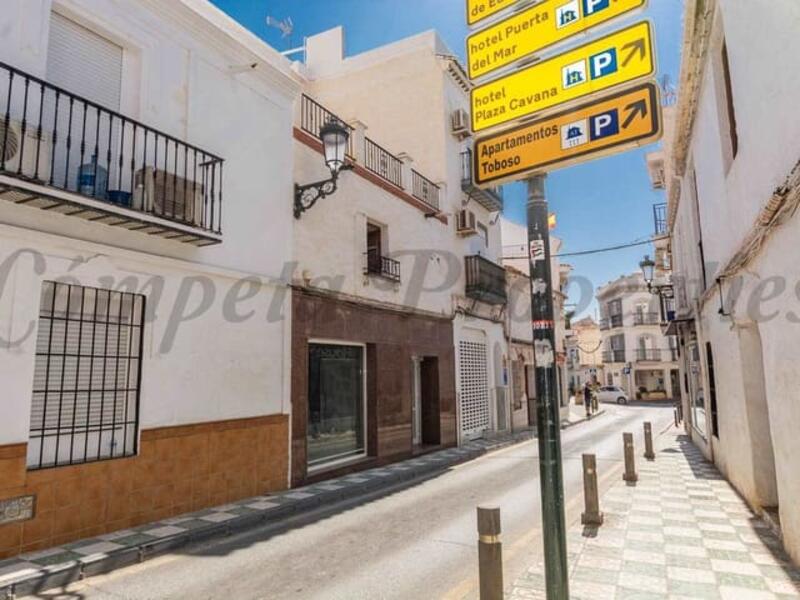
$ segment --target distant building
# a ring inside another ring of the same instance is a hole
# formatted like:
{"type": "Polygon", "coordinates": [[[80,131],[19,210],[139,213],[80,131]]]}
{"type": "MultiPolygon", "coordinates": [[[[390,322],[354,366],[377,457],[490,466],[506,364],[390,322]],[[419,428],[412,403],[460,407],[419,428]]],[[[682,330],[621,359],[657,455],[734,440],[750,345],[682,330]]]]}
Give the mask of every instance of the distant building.
{"type": "Polygon", "coordinates": [[[680,380],[677,361],[678,353],[674,337],[662,334],[658,297],[649,292],[640,272],[617,279],[599,288],[596,295],[601,315],[599,326],[603,343],[602,359],[604,368],[604,385],[620,385],[633,399],[637,394],[644,398],[680,398],[680,380]]]}
{"type": "Polygon", "coordinates": [[[599,325],[592,317],[589,316],[571,323],[570,332],[566,339],[566,351],[568,386],[571,394],[577,394],[587,381],[591,382],[596,379],[600,383],[605,382],[602,357],[603,351],[603,341],[599,325]]]}
{"type": "MultiPolygon", "coordinates": [[[[501,218],[503,241],[503,262],[506,267],[509,290],[509,300],[507,318],[507,331],[511,371],[511,390],[513,422],[515,427],[535,424],[535,412],[533,405],[536,393],[535,389],[531,313],[531,306],[527,230],[525,226],[501,218]]],[[[562,415],[565,417],[569,398],[567,383],[566,338],[568,333],[564,307],[566,296],[565,291],[571,267],[562,263],[554,256],[551,260],[551,272],[554,307],[555,350],[558,400],[562,415]]],[[[562,244],[560,238],[550,235],[551,256],[557,254],[562,244]]]]}

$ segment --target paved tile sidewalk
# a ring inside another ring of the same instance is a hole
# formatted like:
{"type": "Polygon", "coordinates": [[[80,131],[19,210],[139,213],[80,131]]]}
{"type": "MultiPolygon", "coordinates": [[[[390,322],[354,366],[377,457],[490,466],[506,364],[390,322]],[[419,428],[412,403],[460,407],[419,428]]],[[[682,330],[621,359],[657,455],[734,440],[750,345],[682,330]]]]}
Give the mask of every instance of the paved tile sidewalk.
{"type": "MultiPolygon", "coordinates": [[[[631,487],[621,481],[602,497],[601,509],[605,514],[605,524],[594,530],[577,525],[569,530],[570,593],[572,600],[670,599],[706,598],[724,600],[768,600],[800,598],[800,569],[791,565],[772,531],[750,511],[746,504],[692,443],[675,428],[658,440],[660,449],[654,463],[637,456],[638,483],[631,487]]],[[[513,600],[545,599],[543,565],[537,564],[515,582],[510,596],[513,600]]]]}
{"type": "Polygon", "coordinates": [[[65,584],[80,578],[109,571],[194,542],[243,530],[313,510],[321,506],[343,500],[351,500],[409,481],[442,472],[452,466],[475,458],[488,452],[531,439],[532,430],[503,434],[490,439],[472,441],[457,448],[451,448],[427,454],[405,461],[344,476],[324,482],[265,496],[256,497],[119,531],[6,560],[0,561],[0,600],[65,584]]]}

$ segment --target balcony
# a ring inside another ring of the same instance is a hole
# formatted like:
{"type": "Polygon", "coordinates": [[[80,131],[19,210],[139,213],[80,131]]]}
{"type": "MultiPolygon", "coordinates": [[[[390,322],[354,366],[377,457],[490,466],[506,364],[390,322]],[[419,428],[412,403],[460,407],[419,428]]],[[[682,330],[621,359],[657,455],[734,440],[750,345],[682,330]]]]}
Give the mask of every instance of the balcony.
{"type": "Polygon", "coordinates": [[[383,256],[377,250],[371,250],[365,253],[365,261],[364,274],[368,275],[381,277],[397,283],[401,281],[400,270],[400,263],[393,259],[383,256]]]}
{"type": "Polygon", "coordinates": [[[636,361],[641,363],[642,362],[660,362],[662,359],[662,353],[660,349],[644,349],[640,348],[636,350],[636,361]]]}
{"type": "Polygon", "coordinates": [[[19,204],[199,246],[216,244],[222,241],[221,232],[223,159],[208,152],[0,62],[0,147],[0,198],[19,204]]]}
{"type": "Polygon", "coordinates": [[[423,202],[436,211],[439,212],[439,195],[440,187],[416,171],[412,169],[412,196],[423,202]]]}
{"type": "Polygon", "coordinates": [[[462,190],[475,200],[490,212],[502,211],[504,205],[504,201],[501,187],[482,189],[478,187],[474,184],[473,171],[473,157],[472,150],[468,149],[461,153],[461,172],[462,170],[461,184],[462,190]]]}
{"type": "Polygon", "coordinates": [[[482,301],[491,304],[503,304],[507,303],[506,278],[506,273],[504,268],[479,255],[465,256],[466,282],[466,297],[482,301]]]}
{"type": "Polygon", "coordinates": [[[355,138],[353,134],[354,130],[351,126],[347,125],[343,120],[308,96],[302,95],[300,107],[301,112],[300,119],[300,123],[301,129],[315,138],[320,141],[320,129],[327,123],[332,120],[337,120],[344,124],[350,134],[348,140],[346,151],[347,158],[356,158],[354,142],[355,138]]]}
{"type": "Polygon", "coordinates": [[[610,323],[608,318],[601,318],[599,322],[599,327],[601,331],[609,330],[610,328],[610,323]]]}
{"type": "MultiPolygon", "coordinates": [[[[368,137],[355,135],[355,129],[345,123],[350,133],[346,153],[349,160],[369,172],[422,202],[436,213],[440,211],[440,187],[422,174],[412,169],[404,175],[404,162],[399,157],[368,137]]],[[[300,129],[319,141],[321,127],[334,118],[344,124],[344,120],[308,96],[302,95],[300,105],[300,129]]]]}
{"type": "Polygon", "coordinates": [[[605,329],[619,328],[623,326],[623,316],[620,314],[616,314],[609,317],[601,319],[601,331],[603,328],[603,322],[605,322],[605,329]]]}
{"type": "Polygon", "coordinates": [[[654,237],[661,237],[668,234],[667,217],[667,205],[664,203],[653,205],[654,221],[654,237]]]}
{"type": "Polygon", "coordinates": [[[625,350],[623,349],[621,350],[616,350],[604,351],[602,354],[602,358],[603,362],[607,364],[612,363],[625,363],[625,350]]]}
{"type": "Polygon", "coordinates": [[[402,173],[403,164],[401,160],[367,137],[363,142],[365,143],[364,166],[366,169],[382,178],[388,182],[400,188],[403,188],[402,173]]]}
{"type": "Polygon", "coordinates": [[[660,314],[653,312],[635,312],[634,315],[634,326],[656,326],[660,325],[660,314]]]}

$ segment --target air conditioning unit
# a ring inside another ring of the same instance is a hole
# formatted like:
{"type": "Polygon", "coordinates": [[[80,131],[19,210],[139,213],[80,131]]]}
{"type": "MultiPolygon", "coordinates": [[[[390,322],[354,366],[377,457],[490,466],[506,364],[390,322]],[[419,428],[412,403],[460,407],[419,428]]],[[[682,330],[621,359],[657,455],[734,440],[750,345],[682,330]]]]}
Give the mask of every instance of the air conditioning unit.
{"type": "Polygon", "coordinates": [[[456,225],[458,234],[465,237],[468,236],[476,235],[477,233],[476,217],[474,212],[464,209],[459,211],[456,225]]]}
{"type": "Polygon", "coordinates": [[[469,113],[463,109],[457,109],[452,113],[451,120],[452,133],[461,139],[465,138],[470,136],[470,124],[469,113]]]}
{"type": "Polygon", "coordinates": [[[9,121],[7,129],[4,121],[0,119],[0,153],[5,148],[3,172],[20,176],[38,181],[45,182],[49,180],[52,155],[52,141],[49,133],[38,134],[38,128],[28,126],[25,131],[23,144],[22,125],[17,121],[9,121]]]}
{"type": "Polygon", "coordinates": [[[196,225],[202,225],[203,213],[204,187],[201,183],[195,182],[162,170],[157,171],[152,167],[147,167],[136,172],[135,181],[135,191],[133,197],[133,208],[161,217],[185,222],[196,225]]]}

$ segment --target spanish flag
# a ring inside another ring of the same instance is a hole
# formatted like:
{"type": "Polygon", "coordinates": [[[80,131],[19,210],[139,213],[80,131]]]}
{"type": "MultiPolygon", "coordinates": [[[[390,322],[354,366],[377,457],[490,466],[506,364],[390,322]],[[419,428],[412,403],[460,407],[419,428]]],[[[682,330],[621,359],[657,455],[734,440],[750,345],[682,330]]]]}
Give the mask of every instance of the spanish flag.
{"type": "Polygon", "coordinates": [[[550,213],[548,216],[548,226],[551,231],[555,229],[557,225],[556,213],[550,213]]]}

